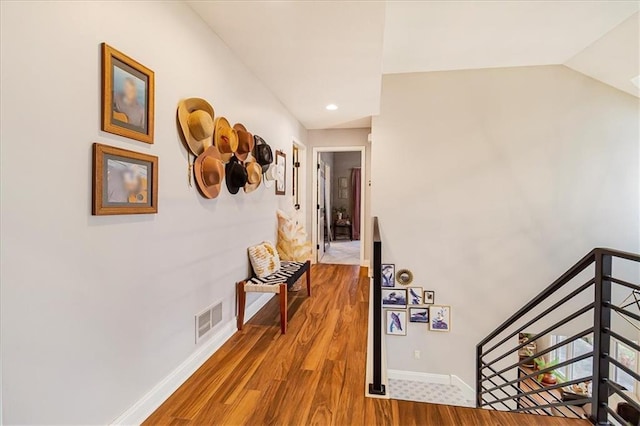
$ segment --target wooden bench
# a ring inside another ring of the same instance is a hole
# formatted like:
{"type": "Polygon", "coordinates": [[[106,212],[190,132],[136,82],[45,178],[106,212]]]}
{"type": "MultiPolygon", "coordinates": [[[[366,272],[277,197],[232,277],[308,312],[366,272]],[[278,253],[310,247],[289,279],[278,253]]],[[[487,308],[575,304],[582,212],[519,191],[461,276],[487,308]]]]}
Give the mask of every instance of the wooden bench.
{"type": "Polygon", "coordinates": [[[271,293],[279,294],[280,306],[281,334],[285,334],[287,329],[287,323],[288,319],[287,315],[287,295],[288,289],[292,286],[306,273],[306,283],[308,296],[311,296],[311,284],[310,261],[302,262],[282,261],[280,270],[279,271],[264,278],[253,277],[237,283],[238,303],[238,309],[237,326],[238,330],[242,330],[244,322],[246,299],[246,293],[250,292],[271,293]]]}

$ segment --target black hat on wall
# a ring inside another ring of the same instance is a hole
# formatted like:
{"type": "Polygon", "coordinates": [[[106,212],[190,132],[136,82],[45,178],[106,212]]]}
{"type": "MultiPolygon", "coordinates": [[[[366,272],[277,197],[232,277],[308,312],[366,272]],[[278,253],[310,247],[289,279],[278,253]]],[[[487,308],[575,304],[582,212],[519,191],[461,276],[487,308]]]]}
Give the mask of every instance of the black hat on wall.
{"type": "Polygon", "coordinates": [[[273,161],[273,154],[271,148],[264,139],[257,135],[254,135],[254,156],[256,160],[262,168],[263,173],[265,173],[270,165],[273,161]]]}
{"type": "Polygon", "coordinates": [[[243,188],[247,182],[248,178],[247,171],[240,161],[234,155],[226,165],[225,170],[226,180],[226,184],[228,189],[231,194],[237,194],[240,188],[243,188]]]}

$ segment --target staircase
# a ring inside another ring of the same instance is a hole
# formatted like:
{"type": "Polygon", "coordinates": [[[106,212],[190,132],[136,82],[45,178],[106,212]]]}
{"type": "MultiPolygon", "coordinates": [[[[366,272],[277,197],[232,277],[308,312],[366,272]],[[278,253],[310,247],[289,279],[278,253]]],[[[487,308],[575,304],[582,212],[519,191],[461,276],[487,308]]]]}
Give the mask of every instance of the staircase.
{"type": "Polygon", "coordinates": [[[476,360],[476,408],[570,418],[585,418],[597,425],[622,424],[637,424],[640,407],[636,394],[640,394],[640,376],[637,372],[640,332],[640,255],[602,248],[595,248],[533,299],[498,327],[477,345],[476,360]]]}

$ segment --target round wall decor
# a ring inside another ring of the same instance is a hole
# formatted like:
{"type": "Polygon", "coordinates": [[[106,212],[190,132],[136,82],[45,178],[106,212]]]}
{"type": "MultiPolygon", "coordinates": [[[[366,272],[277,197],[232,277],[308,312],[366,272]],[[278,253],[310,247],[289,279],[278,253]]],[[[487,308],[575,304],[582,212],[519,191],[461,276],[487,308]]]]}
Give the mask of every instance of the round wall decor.
{"type": "Polygon", "coordinates": [[[397,273],[396,275],[396,279],[400,284],[405,285],[410,285],[413,280],[413,274],[410,270],[406,269],[400,269],[397,273]]]}

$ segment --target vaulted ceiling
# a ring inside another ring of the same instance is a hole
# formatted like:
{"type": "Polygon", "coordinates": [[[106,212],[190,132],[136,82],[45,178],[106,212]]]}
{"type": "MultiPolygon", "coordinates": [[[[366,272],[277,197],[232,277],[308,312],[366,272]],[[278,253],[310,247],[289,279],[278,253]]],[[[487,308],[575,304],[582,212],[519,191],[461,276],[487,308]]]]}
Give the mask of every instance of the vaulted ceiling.
{"type": "Polygon", "coordinates": [[[451,2],[441,1],[419,2],[392,1],[382,2],[314,1],[274,2],[188,1],[190,5],[256,75],[308,129],[369,126],[371,116],[379,112],[382,73],[399,73],[499,67],[564,64],[613,86],[638,96],[638,88],[629,81],[639,74],[638,41],[639,1],[587,1],[451,2]],[[324,107],[334,103],[339,109],[330,111],[324,107]]]}

